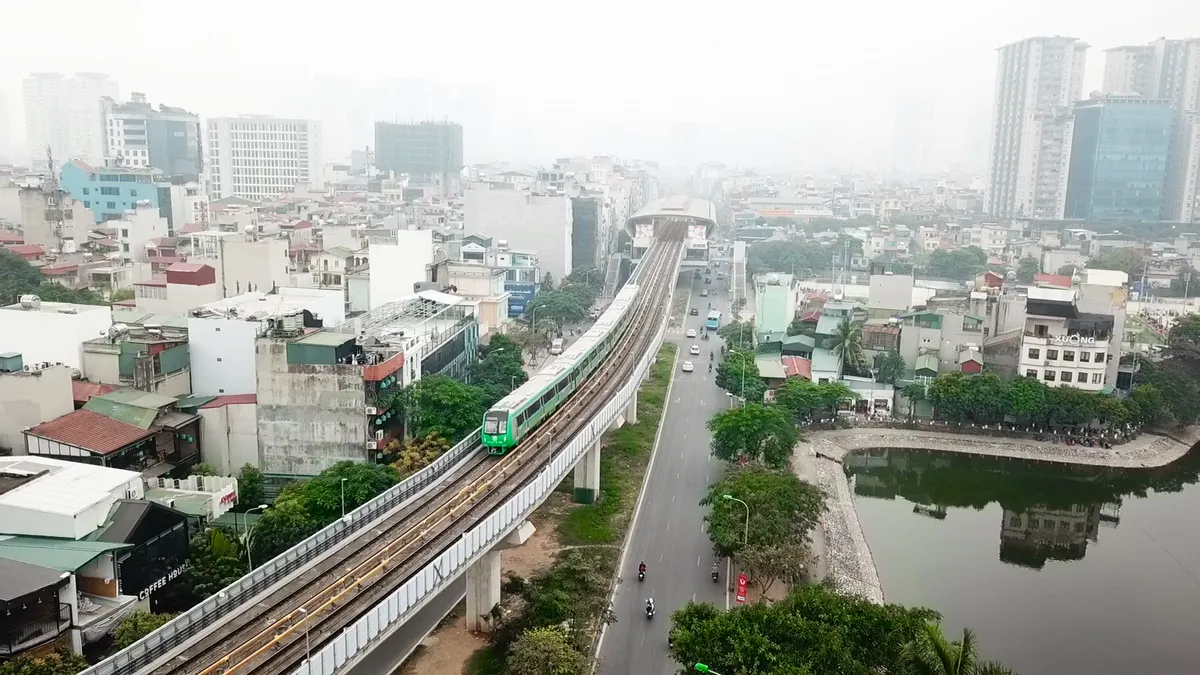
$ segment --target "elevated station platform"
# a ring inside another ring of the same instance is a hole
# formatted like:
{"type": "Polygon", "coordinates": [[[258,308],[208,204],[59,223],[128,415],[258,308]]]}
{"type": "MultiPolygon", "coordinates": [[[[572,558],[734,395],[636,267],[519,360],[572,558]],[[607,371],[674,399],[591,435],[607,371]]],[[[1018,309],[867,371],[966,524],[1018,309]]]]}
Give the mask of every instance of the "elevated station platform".
{"type": "Polygon", "coordinates": [[[633,240],[631,260],[635,266],[665,226],[681,223],[686,226],[686,245],[682,266],[700,268],[709,266],[709,242],[717,227],[717,215],[715,206],[710,201],[679,195],[653,200],[628,219],[625,224],[625,231],[633,240]]]}

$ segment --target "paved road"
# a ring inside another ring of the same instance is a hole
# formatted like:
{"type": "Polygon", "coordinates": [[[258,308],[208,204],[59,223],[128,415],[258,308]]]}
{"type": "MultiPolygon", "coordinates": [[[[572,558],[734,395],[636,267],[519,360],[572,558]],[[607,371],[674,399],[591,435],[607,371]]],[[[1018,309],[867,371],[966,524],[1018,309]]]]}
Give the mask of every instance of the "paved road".
{"type": "MultiPolygon", "coordinates": [[[[701,328],[710,301],[728,318],[728,292],[723,292],[714,298],[700,298],[699,291],[706,286],[698,280],[691,292],[690,303],[700,311],[698,316],[685,316],[681,328],[668,332],[666,339],[680,346],[679,364],[690,359],[695,363],[695,372],[683,374],[677,366],[660,437],[620,573],[622,581],[617,590],[614,607],[618,622],[608,627],[600,650],[601,672],[607,675],[668,675],[676,672],[678,667],[669,655],[667,639],[671,613],[693,599],[726,607],[727,561],[721,561],[721,584],[712,583],[709,570],[714,560],[710,543],[703,529],[706,509],[697,504],[721,470],[720,462],[709,456],[709,435],[704,426],[713,414],[729,406],[727,395],[714,384],[715,372],[708,373],[708,352],[719,351],[719,340],[686,339],[683,332],[688,328],[701,328]],[[644,615],[645,598],[654,597],[657,616],[648,622],[644,615]],[[645,582],[637,582],[637,565],[644,558],[648,568],[645,582]],[[687,354],[692,344],[701,346],[701,357],[687,354]]],[[[681,276],[677,293],[686,293],[691,284],[691,270],[681,276]]]]}

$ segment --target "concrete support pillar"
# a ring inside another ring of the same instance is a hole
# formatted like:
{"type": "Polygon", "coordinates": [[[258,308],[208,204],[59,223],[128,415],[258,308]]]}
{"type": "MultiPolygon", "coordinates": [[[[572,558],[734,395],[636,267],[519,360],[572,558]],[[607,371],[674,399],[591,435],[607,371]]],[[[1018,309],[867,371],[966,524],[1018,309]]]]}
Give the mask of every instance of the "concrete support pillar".
{"type": "Polygon", "coordinates": [[[638,390],[635,389],[632,394],[624,415],[626,423],[630,424],[634,424],[638,423],[637,412],[638,390]]]}
{"type": "Polygon", "coordinates": [[[574,499],[575,503],[588,504],[594,503],[598,495],[600,487],[600,470],[601,448],[600,438],[597,438],[593,445],[578,462],[574,470],[574,499]]]}
{"type": "Polygon", "coordinates": [[[501,554],[498,549],[485,554],[466,571],[466,626],[469,631],[488,632],[492,631],[491,611],[501,600],[501,554]]]}

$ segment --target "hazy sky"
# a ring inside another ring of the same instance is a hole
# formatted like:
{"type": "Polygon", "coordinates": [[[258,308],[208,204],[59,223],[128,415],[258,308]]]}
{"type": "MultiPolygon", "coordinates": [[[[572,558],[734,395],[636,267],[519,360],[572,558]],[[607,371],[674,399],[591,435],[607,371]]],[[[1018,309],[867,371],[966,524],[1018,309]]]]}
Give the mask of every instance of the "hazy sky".
{"type": "Polygon", "coordinates": [[[464,120],[468,161],[498,158],[542,162],[559,155],[609,153],[683,163],[707,160],[809,167],[875,168],[895,162],[894,136],[915,116],[928,118],[923,164],[933,168],[958,161],[984,167],[997,46],[1033,35],[1072,35],[1092,44],[1084,93],[1100,86],[1104,48],[1200,32],[1200,3],[1177,0],[1023,0],[983,3],[940,0],[844,2],[617,0],[588,4],[543,0],[433,2],[359,1],[282,3],[257,0],[208,0],[198,3],[129,0],[34,2],[0,1],[0,105],[7,107],[10,145],[24,138],[20,80],[31,71],[106,72],[118,81],[122,95],[141,90],[153,101],[185,107],[205,117],[255,112],[320,117],[337,146],[370,142],[370,119],[379,114],[448,115],[464,120]],[[414,91],[412,80],[436,81],[450,92],[419,103],[389,90],[414,91]]]}

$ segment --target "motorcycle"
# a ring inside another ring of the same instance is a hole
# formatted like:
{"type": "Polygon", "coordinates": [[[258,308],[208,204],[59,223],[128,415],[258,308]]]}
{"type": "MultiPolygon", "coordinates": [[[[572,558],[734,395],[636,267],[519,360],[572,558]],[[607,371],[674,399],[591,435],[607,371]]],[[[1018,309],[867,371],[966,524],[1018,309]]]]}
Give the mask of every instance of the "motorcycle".
{"type": "Polygon", "coordinates": [[[711,575],[713,583],[718,583],[719,579],[719,573],[716,571],[712,571],[711,575]]]}
{"type": "Polygon", "coordinates": [[[639,571],[638,574],[638,578],[639,582],[640,582],[644,581],[645,577],[645,572],[643,571],[639,571]]]}
{"type": "Polygon", "coordinates": [[[647,606],[645,609],[646,619],[652,619],[655,614],[655,610],[653,606],[647,606]]]}

